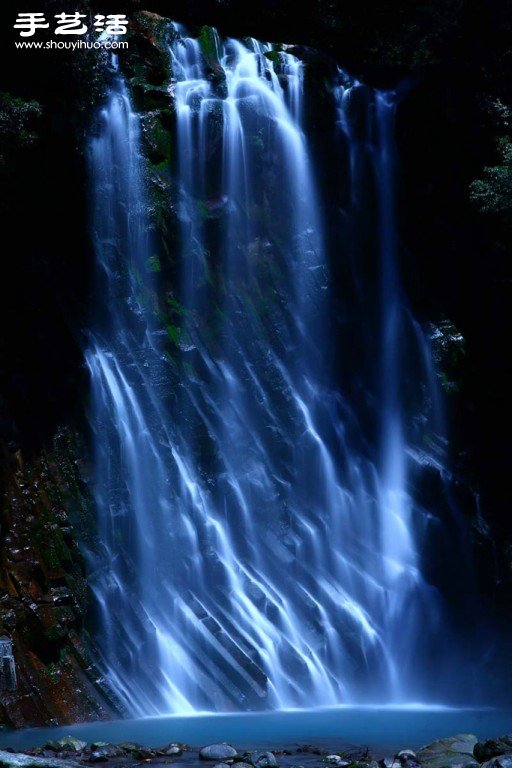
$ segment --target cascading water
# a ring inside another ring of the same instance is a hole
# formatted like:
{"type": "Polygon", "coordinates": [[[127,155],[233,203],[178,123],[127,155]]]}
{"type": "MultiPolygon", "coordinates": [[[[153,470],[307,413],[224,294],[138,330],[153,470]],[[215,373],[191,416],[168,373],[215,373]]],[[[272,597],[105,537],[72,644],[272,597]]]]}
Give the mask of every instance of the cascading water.
{"type": "Polygon", "coordinates": [[[426,692],[412,681],[419,651],[426,643],[423,621],[434,627],[439,601],[421,574],[408,472],[409,450],[404,432],[401,390],[400,325],[403,311],[397,274],[392,185],[392,106],[387,95],[370,93],[366,110],[370,139],[355,134],[350,106],[359,84],[345,82],[334,90],[341,124],[349,150],[353,204],[357,205],[358,165],[370,146],[370,170],[376,187],[381,266],[380,447],[369,450],[359,432],[357,406],[334,388],[328,351],[330,299],[329,264],[311,155],[303,130],[303,64],[291,54],[254,41],[221,41],[213,32],[207,52],[177,26],[170,52],[176,113],[177,156],[174,171],[179,200],[179,288],[172,299],[182,323],[169,329],[179,361],[169,362],[155,304],[138,120],[122,80],[116,80],[91,147],[94,240],[103,283],[104,302],[86,355],[93,386],[92,420],[96,449],[96,494],[103,551],[90,556],[101,624],[98,638],[110,682],[134,714],[273,707],[313,706],[372,700],[403,701],[426,692]]]}
{"type": "MultiPolygon", "coordinates": [[[[143,311],[150,285],[141,278],[147,273],[150,252],[140,149],[140,127],[122,79],[117,79],[106,107],[102,112],[99,136],[92,140],[90,150],[93,192],[93,237],[99,265],[102,299],[101,311],[86,356],[93,387],[92,423],[95,434],[96,498],[99,514],[99,537],[104,551],[91,560],[102,629],[101,646],[114,688],[126,702],[130,701],[129,680],[160,669],[160,646],[154,630],[160,597],[152,587],[158,575],[158,557],[155,551],[159,537],[169,526],[168,478],[160,443],[163,439],[160,426],[165,419],[159,380],[161,361],[155,349],[147,314],[143,311]],[[137,585],[133,595],[129,587],[136,572],[137,585]],[[114,662],[120,653],[124,659],[121,667],[114,662]]],[[[152,710],[155,692],[149,687],[138,692],[136,711],[152,710]]]]}

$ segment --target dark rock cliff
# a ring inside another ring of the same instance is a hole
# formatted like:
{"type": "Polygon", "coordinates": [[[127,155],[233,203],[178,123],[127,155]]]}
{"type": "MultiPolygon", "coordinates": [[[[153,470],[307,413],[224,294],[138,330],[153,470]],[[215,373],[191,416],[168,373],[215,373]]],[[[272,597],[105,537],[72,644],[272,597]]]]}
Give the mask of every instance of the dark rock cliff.
{"type": "Polygon", "coordinates": [[[1,521],[0,633],[12,640],[17,677],[15,690],[1,692],[0,713],[2,722],[17,727],[104,719],[120,712],[94,664],[95,650],[84,627],[89,602],[84,563],[77,544],[78,534],[82,539],[91,528],[91,503],[83,478],[85,473],[79,458],[84,452],[76,434],[59,432],[50,447],[40,452],[37,458],[25,463],[21,449],[12,454],[2,442],[2,485],[3,491],[1,521]]]}

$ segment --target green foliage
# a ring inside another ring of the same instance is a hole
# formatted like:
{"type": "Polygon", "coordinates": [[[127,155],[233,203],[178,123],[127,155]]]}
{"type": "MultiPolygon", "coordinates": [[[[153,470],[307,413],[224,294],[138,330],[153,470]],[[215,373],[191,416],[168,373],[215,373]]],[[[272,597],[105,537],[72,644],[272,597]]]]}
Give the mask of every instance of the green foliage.
{"type": "Polygon", "coordinates": [[[432,325],[432,334],[431,339],[433,356],[441,386],[446,393],[455,393],[459,391],[466,353],[466,341],[450,319],[444,318],[437,327],[432,325]]]}
{"type": "Polygon", "coordinates": [[[151,271],[156,273],[161,271],[161,265],[159,257],[157,254],[153,254],[147,261],[148,267],[151,271]]]}
{"type": "Polygon", "coordinates": [[[131,78],[130,84],[136,109],[140,111],[149,110],[160,109],[164,110],[169,107],[170,99],[169,94],[165,85],[156,85],[146,81],[145,76],[142,72],[142,67],[133,67],[138,74],[131,78]]]}
{"type": "Polygon", "coordinates": [[[275,50],[270,50],[272,51],[269,51],[264,54],[266,58],[273,62],[274,64],[279,63],[280,59],[279,53],[275,50]]]}
{"type": "Polygon", "coordinates": [[[168,296],[166,299],[166,303],[168,304],[172,311],[176,312],[180,316],[185,316],[189,314],[189,310],[188,310],[173,296],[168,296]]]}
{"type": "Polygon", "coordinates": [[[162,123],[166,121],[167,115],[166,110],[161,110],[145,113],[141,118],[142,130],[142,134],[145,142],[146,154],[150,162],[154,165],[162,167],[161,164],[170,162],[172,147],[171,133],[162,123]]]}
{"type": "Polygon", "coordinates": [[[52,642],[56,642],[63,639],[66,634],[65,630],[61,625],[57,624],[52,626],[45,629],[43,633],[46,639],[52,642]]]}
{"type": "Polygon", "coordinates": [[[166,324],[166,331],[169,337],[174,344],[178,346],[180,339],[180,331],[179,327],[171,324],[166,324]]]}
{"type": "Polygon", "coordinates": [[[35,128],[38,120],[42,113],[42,106],[37,101],[28,101],[15,97],[3,91],[0,95],[0,138],[3,150],[0,156],[0,164],[4,164],[7,157],[15,150],[25,149],[35,143],[38,137],[35,128]]]}
{"type": "Polygon", "coordinates": [[[148,11],[142,11],[135,14],[134,18],[136,22],[142,29],[153,43],[160,48],[163,52],[167,52],[167,47],[174,31],[170,19],[148,11]]]}
{"type": "Polygon", "coordinates": [[[398,72],[425,71],[442,64],[450,53],[457,40],[457,36],[463,15],[463,4],[458,0],[412,0],[408,3],[394,3],[390,6],[376,4],[369,6],[363,3],[356,9],[349,5],[341,11],[338,26],[342,37],[347,46],[354,46],[356,40],[366,41],[364,48],[356,53],[356,57],[364,66],[378,71],[386,70],[398,72]]]}
{"type": "Polygon", "coordinates": [[[486,111],[492,125],[498,133],[506,134],[512,126],[511,121],[511,115],[510,108],[497,97],[487,97],[486,102],[486,111]]]}
{"type": "Polygon", "coordinates": [[[207,26],[203,26],[200,31],[199,36],[199,43],[204,57],[207,64],[213,72],[219,75],[224,75],[224,74],[219,62],[221,54],[217,33],[212,27],[207,26]]]}
{"type": "Polygon", "coordinates": [[[219,53],[217,40],[213,28],[208,26],[203,26],[200,31],[199,36],[199,42],[204,56],[208,59],[218,59],[219,53]]]}
{"type": "Polygon", "coordinates": [[[53,684],[58,684],[60,677],[60,671],[56,664],[52,662],[46,666],[46,673],[50,679],[53,684]]]}
{"type": "Polygon", "coordinates": [[[49,523],[44,517],[39,527],[34,531],[33,538],[34,543],[43,562],[47,567],[53,570],[59,570],[64,564],[69,565],[72,561],[72,557],[70,551],[65,542],[61,529],[54,523],[49,523]]]}
{"type": "Polygon", "coordinates": [[[503,137],[498,140],[498,152],[499,162],[495,165],[483,168],[483,177],[474,181],[470,184],[470,199],[482,213],[491,214],[502,214],[512,209],[512,142],[509,137],[503,137]]]}

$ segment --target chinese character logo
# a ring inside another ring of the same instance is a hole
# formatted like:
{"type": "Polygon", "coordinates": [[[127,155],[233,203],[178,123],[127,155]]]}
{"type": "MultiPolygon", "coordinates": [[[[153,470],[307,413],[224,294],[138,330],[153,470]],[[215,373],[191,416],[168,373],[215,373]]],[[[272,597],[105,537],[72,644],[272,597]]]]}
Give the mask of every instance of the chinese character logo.
{"type": "MultiPolygon", "coordinates": [[[[77,11],[73,13],[59,13],[54,16],[56,22],[53,31],[55,35],[83,35],[88,32],[88,27],[83,21],[88,15],[77,11]]],[[[96,33],[116,36],[126,34],[128,26],[128,21],[125,14],[98,14],[94,16],[93,28],[96,33]]],[[[29,37],[34,35],[37,30],[46,29],[50,26],[43,13],[27,13],[23,12],[18,14],[16,21],[12,28],[19,30],[22,37],[29,37]]]]}
{"type": "Polygon", "coordinates": [[[87,26],[81,22],[81,19],[86,18],[86,14],[82,14],[78,12],[69,14],[63,13],[55,15],[55,19],[57,19],[57,26],[55,29],[55,34],[72,35],[81,35],[87,32],[87,26]]]}
{"type": "Polygon", "coordinates": [[[36,30],[41,29],[45,29],[49,27],[49,24],[45,22],[44,13],[19,13],[15,24],[14,25],[14,29],[21,29],[20,36],[25,37],[33,36],[36,30]]]}
{"type": "Polygon", "coordinates": [[[109,15],[105,16],[99,14],[95,16],[94,27],[98,32],[104,32],[111,35],[121,35],[126,33],[128,22],[125,15],[109,15]]]}

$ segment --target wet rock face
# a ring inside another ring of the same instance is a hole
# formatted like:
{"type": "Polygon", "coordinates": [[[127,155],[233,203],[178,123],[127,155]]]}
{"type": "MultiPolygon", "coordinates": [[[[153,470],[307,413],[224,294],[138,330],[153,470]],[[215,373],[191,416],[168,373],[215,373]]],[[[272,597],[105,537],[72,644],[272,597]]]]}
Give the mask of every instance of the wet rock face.
{"type": "Polygon", "coordinates": [[[466,766],[474,762],[473,750],[477,742],[476,736],[469,734],[458,734],[458,735],[435,741],[417,752],[417,759],[419,763],[427,768],[445,768],[448,766],[466,766]]]}
{"type": "Polygon", "coordinates": [[[47,758],[17,753],[12,753],[0,750],[0,768],[73,768],[77,764],[72,762],[56,758],[47,758]]]}
{"type": "Polygon", "coordinates": [[[59,740],[58,744],[61,747],[62,751],[67,751],[79,753],[83,751],[87,746],[87,742],[81,740],[77,738],[71,736],[67,736],[59,740]]]}
{"type": "Polygon", "coordinates": [[[16,671],[12,645],[12,641],[7,636],[0,636],[0,691],[7,691],[11,692],[16,690],[17,686],[16,671]]]}
{"type": "Polygon", "coordinates": [[[2,676],[3,684],[0,693],[0,721],[8,726],[17,727],[67,723],[108,718],[118,710],[93,663],[94,654],[83,628],[84,617],[88,606],[88,596],[84,565],[77,545],[78,527],[87,535],[87,518],[90,513],[87,492],[80,475],[78,457],[81,451],[77,438],[69,433],[60,433],[51,448],[26,465],[21,454],[10,455],[4,447],[3,477],[4,495],[0,522],[2,538],[0,585],[0,635],[4,636],[2,647],[12,646],[11,662],[4,654],[3,669],[10,669],[10,684],[5,686],[6,672],[2,676]],[[76,526],[70,520],[76,517],[76,526]]]}
{"type": "Polygon", "coordinates": [[[277,760],[275,756],[272,752],[252,752],[245,755],[251,764],[257,768],[277,768],[278,764],[277,760]]]}
{"type": "MultiPolygon", "coordinates": [[[[76,768],[80,765],[99,763],[110,765],[114,768],[135,768],[143,761],[159,767],[169,765],[169,755],[183,755],[179,765],[197,768],[209,761],[213,768],[260,768],[264,763],[275,768],[320,768],[327,765],[351,768],[429,768],[435,766],[446,768],[512,768],[512,752],[497,755],[486,761],[477,760],[473,753],[477,738],[468,734],[460,734],[432,742],[416,752],[406,749],[396,752],[394,756],[379,757],[381,750],[375,756],[368,747],[349,745],[339,751],[330,751],[310,745],[303,745],[295,749],[280,749],[242,752],[226,742],[218,742],[199,749],[182,743],[175,742],[159,747],[152,747],[130,742],[116,744],[99,741],[88,744],[81,740],[70,736],[48,742],[43,746],[16,753],[8,749],[0,753],[0,768],[76,768]],[[225,754],[224,758],[215,762],[215,755],[225,754]]],[[[477,752],[481,757],[484,744],[487,752],[507,748],[511,736],[506,736],[480,743],[477,752]]]]}
{"type": "Polygon", "coordinates": [[[176,743],[172,743],[166,746],[159,749],[159,753],[168,756],[172,756],[177,757],[182,755],[183,751],[183,747],[176,743]]]}
{"type": "Polygon", "coordinates": [[[512,751],[511,753],[502,755],[494,758],[488,761],[483,764],[482,768],[512,768],[512,751]]]}
{"type": "Polygon", "coordinates": [[[512,754],[512,734],[508,734],[495,739],[491,739],[484,742],[478,742],[474,748],[474,757],[480,762],[490,761],[492,758],[504,755],[508,753],[512,754]]]}
{"type": "Polygon", "coordinates": [[[215,761],[221,761],[234,758],[237,756],[237,750],[228,744],[223,742],[206,746],[201,749],[199,755],[202,760],[215,761]]]}
{"type": "Polygon", "coordinates": [[[121,748],[113,744],[101,742],[97,742],[92,745],[91,755],[90,753],[89,761],[94,763],[99,762],[106,762],[111,759],[119,757],[124,754],[121,748]]]}

